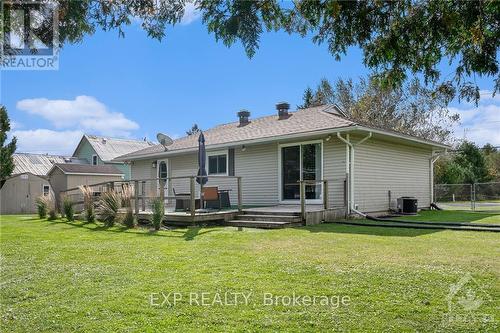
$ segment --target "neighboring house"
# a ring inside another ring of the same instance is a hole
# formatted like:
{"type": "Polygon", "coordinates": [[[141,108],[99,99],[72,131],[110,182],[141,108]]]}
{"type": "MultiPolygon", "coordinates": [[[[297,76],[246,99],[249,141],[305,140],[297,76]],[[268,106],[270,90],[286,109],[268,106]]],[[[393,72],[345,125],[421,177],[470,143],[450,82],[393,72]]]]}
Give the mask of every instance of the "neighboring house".
{"type": "Polygon", "coordinates": [[[11,176],[6,181],[0,191],[0,214],[36,213],[35,201],[39,196],[53,194],[47,175],[48,171],[53,167],[54,163],[78,163],[79,161],[73,158],[64,156],[42,154],[20,153],[15,153],[13,156],[15,167],[11,176]]]}
{"type": "Polygon", "coordinates": [[[65,164],[55,163],[47,174],[56,199],[59,203],[61,199],[61,191],[76,188],[81,185],[89,185],[114,181],[122,181],[124,176],[123,172],[113,165],[99,165],[77,164],[65,164]]]}
{"type": "Polygon", "coordinates": [[[119,169],[124,175],[125,179],[130,179],[130,166],[122,162],[113,161],[113,159],[121,155],[129,153],[149,147],[153,145],[152,143],[144,140],[135,140],[111,138],[101,136],[89,135],[85,134],[80,141],[72,155],[78,158],[86,160],[90,165],[112,165],[119,169]]]}
{"type": "MultiPolygon", "coordinates": [[[[239,122],[221,125],[204,131],[207,153],[207,171],[209,175],[234,175],[242,177],[242,196],[244,205],[256,205],[299,204],[299,180],[329,180],[328,195],[330,206],[337,207],[348,206],[350,211],[377,212],[395,208],[396,197],[413,196],[418,199],[419,208],[429,207],[432,200],[432,166],[436,154],[447,149],[446,145],[394,132],[361,125],[346,118],[340,109],[332,104],[290,112],[288,103],[279,103],[275,115],[251,119],[248,111],[238,112],[239,122]]],[[[119,157],[117,161],[131,162],[131,179],[140,179],[197,175],[197,164],[198,134],[176,139],[172,145],[165,147],[159,144],[119,157]]],[[[321,203],[322,195],[321,185],[306,187],[307,204],[321,203]]],[[[182,183],[171,183],[177,192],[184,192],[189,189],[187,182],[182,183]]],[[[209,185],[229,186],[228,180],[210,179],[209,185]]]]}

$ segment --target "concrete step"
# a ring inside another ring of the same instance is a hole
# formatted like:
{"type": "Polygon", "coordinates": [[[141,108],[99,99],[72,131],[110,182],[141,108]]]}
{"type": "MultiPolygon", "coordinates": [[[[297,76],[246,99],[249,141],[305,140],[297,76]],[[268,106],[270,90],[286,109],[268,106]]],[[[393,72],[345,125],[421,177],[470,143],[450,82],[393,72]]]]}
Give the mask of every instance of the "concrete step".
{"type": "Polygon", "coordinates": [[[269,221],[274,222],[272,221],[281,222],[299,223],[302,221],[301,220],[300,216],[290,215],[273,215],[253,214],[246,214],[242,215],[238,215],[235,219],[239,220],[256,221],[269,221]]]}
{"type": "Polygon", "coordinates": [[[301,226],[301,223],[293,223],[281,221],[261,221],[241,220],[231,220],[224,223],[228,226],[239,227],[257,228],[268,229],[279,229],[289,227],[301,226]]]}

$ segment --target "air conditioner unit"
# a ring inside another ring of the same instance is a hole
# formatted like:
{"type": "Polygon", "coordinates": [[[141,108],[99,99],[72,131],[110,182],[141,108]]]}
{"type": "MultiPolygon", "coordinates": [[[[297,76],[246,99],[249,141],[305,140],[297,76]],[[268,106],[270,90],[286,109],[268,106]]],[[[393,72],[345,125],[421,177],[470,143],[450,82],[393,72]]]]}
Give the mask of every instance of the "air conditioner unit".
{"type": "Polygon", "coordinates": [[[418,202],[417,198],[411,197],[401,197],[397,199],[397,209],[398,213],[405,214],[417,214],[418,202]]]}

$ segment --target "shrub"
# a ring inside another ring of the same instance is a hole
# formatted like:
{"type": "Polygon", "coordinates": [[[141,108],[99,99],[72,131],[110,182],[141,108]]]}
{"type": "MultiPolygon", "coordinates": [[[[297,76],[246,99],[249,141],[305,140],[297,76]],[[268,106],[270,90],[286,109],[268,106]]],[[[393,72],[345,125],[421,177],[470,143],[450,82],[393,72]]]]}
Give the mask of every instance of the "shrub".
{"type": "Polygon", "coordinates": [[[125,226],[129,228],[134,228],[136,225],[136,220],[132,210],[133,209],[127,208],[127,210],[124,218],[123,221],[122,221],[125,226]]]}
{"type": "Polygon", "coordinates": [[[66,196],[64,196],[63,201],[63,213],[68,221],[73,221],[74,219],[74,203],[70,197],[66,196]]]}
{"type": "Polygon", "coordinates": [[[38,215],[40,219],[45,219],[47,216],[48,207],[48,203],[47,201],[48,197],[42,195],[36,199],[36,204],[38,215]]]}
{"type": "Polygon", "coordinates": [[[84,205],[84,214],[85,218],[88,223],[93,223],[95,220],[95,218],[93,200],[93,192],[91,188],[85,185],[80,185],[79,188],[82,193],[83,197],[84,205]]]}
{"type": "Polygon", "coordinates": [[[116,191],[112,190],[103,193],[100,197],[96,209],[97,213],[106,226],[110,227],[114,225],[120,207],[121,201],[121,196],[116,191]]]}
{"type": "Polygon", "coordinates": [[[159,198],[155,198],[152,202],[152,207],[153,213],[151,219],[151,221],[153,225],[155,230],[159,230],[164,216],[164,205],[163,201],[159,198]]]}

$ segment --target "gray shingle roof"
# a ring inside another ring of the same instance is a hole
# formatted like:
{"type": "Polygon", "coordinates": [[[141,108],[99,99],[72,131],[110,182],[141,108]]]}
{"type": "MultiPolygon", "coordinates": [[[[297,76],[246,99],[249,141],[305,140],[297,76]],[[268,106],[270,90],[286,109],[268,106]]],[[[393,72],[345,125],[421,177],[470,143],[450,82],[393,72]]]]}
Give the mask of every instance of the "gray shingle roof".
{"type": "Polygon", "coordinates": [[[55,155],[40,154],[24,153],[14,153],[13,156],[15,167],[13,173],[15,175],[25,173],[31,173],[35,175],[41,176],[45,176],[52,167],[54,163],[65,163],[71,160],[73,162],[79,162],[73,158],[67,156],[55,155]]]}
{"type": "Polygon", "coordinates": [[[153,143],[146,141],[142,140],[122,139],[112,138],[100,136],[90,135],[83,135],[87,139],[102,161],[108,162],[119,156],[130,153],[149,147],[153,145],[153,143]]]}
{"type": "MultiPolygon", "coordinates": [[[[239,141],[257,139],[270,138],[283,135],[303,133],[333,128],[339,128],[355,125],[357,124],[336,114],[339,114],[332,105],[323,105],[323,106],[301,109],[295,112],[290,112],[290,118],[279,121],[277,115],[268,116],[252,119],[248,125],[240,127],[238,122],[220,125],[204,131],[207,148],[213,145],[235,143],[239,141]]],[[[174,140],[173,144],[167,147],[169,151],[174,151],[198,147],[198,135],[191,135],[174,140]]],[[[139,156],[164,152],[165,148],[160,144],[156,145],[121,156],[120,159],[133,158],[139,156]]]]}
{"type": "Polygon", "coordinates": [[[117,175],[121,175],[124,173],[112,165],[100,165],[78,164],[60,164],[58,163],[54,165],[66,173],[70,173],[93,174],[102,174],[117,175]]]}

